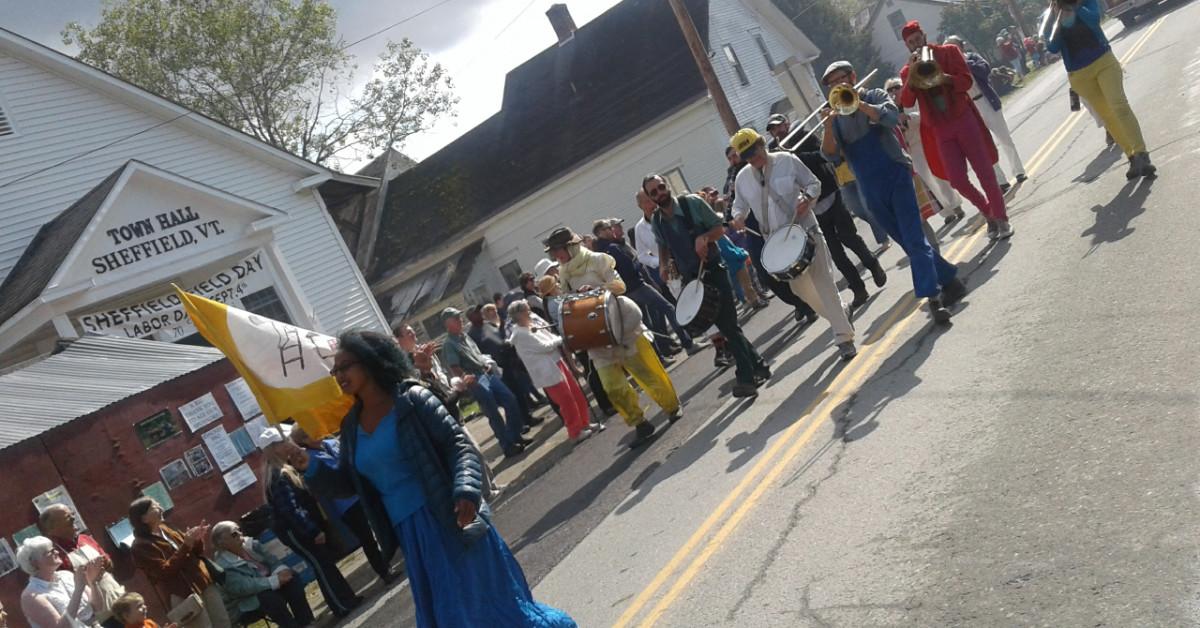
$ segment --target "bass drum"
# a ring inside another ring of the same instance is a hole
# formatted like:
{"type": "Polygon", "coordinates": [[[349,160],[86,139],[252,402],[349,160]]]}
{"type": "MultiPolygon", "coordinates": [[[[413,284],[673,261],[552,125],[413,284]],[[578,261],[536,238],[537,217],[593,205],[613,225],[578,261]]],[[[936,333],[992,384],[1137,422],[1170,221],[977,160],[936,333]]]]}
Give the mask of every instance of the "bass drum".
{"type": "Polygon", "coordinates": [[[625,332],[625,322],[617,296],[606,290],[598,289],[583,293],[570,294],[562,298],[556,307],[565,345],[570,351],[581,351],[617,345],[625,332]]]}
{"type": "Polygon", "coordinates": [[[800,225],[792,224],[771,234],[766,240],[761,253],[761,262],[764,269],[779,281],[786,282],[801,275],[811,263],[815,253],[816,244],[811,234],[800,225]]]}
{"type": "Polygon", "coordinates": [[[709,330],[714,326],[720,306],[719,302],[720,296],[718,289],[699,280],[693,280],[684,285],[677,299],[676,312],[677,320],[691,336],[698,338],[708,334],[709,330]]]}

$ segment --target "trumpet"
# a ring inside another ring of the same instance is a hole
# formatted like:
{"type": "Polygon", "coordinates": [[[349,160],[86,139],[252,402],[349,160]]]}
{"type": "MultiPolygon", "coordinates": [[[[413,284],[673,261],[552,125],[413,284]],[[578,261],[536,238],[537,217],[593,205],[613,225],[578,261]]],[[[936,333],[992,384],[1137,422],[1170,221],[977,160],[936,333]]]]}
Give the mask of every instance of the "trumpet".
{"type": "Polygon", "coordinates": [[[933,54],[933,49],[927,45],[920,48],[918,59],[911,67],[911,80],[914,87],[918,89],[927,90],[935,88],[941,85],[944,75],[933,54]]]}
{"type": "MultiPolygon", "coordinates": [[[[821,113],[822,108],[818,108],[802,121],[792,127],[790,133],[778,144],[785,150],[791,150],[805,141],[821,128],[821,121],[805,134],[798,141],[794,141],[797,135],[804,130],[806,124],[821,113]]],[[[878,68],[872,70],[856,84],[854,86],[855,95],[857,98],[857,90],[862,87],[872,79],[878,71],[878,68]]]]}
{"type": "Polygon", "coordinates": [[[860,99],[857,89],[850,85],[840,84],[830,89],[828,100],[830,108],[834,110],[840,115],[847,116],[851,115],[858,110],[860,103],[860,99]]]}

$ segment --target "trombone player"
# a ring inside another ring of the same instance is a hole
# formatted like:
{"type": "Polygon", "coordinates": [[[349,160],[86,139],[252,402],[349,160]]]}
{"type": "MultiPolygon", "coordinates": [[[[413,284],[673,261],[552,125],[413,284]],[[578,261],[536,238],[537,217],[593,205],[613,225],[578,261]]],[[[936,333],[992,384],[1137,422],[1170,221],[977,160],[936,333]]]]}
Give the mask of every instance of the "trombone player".
{"type": "Polygon", "coordinates": [[[826,108],[822,152],[827,159],[836,164],[846,160],[860,184],[867,208],[893,239],[897,241],[909,257],[915,296],[927,299],[930,314],[937,323],[949,323],[951,316],[949,308],[966,294],[966,287],[957,277],[957,268],[934,251],[926,238],[913,184],[911,160],[901,147],[894,130],[900,121],[898,109],[883,89],[856,91],[853,87],[857,79],[853,66],[848,61],[838,61],[829,65],[822,76],[822,83],[830,88],[831,107],[826,108]]]}
{"type": "Polygon", "coordinates": [[[908,64],[901,70],[902,88],[900,94],[900,105],[908,109],[919,102],[923,144],[932,171],[936,176],[948,180],[956,191],[979,208],[987,221],[989,240],[1008,239],[1014,234],[1007,215],[1003,194],[994,170],[998,157],[998,151],[979,112],[968,94],[974,80],[961,51],[953,45],[929,45],[918,21],[912,20],[902,28],[902,37],[912,54],[908,64]],[[981,193],[969,180],[967,170],[969,162],[983,188],[981,193]]]}

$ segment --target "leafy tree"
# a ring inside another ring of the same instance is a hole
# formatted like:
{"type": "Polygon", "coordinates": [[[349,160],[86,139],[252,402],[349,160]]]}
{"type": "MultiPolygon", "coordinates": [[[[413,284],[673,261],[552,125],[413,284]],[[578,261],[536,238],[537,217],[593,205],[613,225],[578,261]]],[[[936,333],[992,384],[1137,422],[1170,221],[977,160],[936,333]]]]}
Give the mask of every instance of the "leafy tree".
{"type": "Polygon", "coordinates": [[[435,63],[408,39],[390,43],[375,65],[372,77],[357,94],[349,94],[356,69],[337,34],[335,10],[324,0],[106,0],[99,24],[89,30],[78,23],[68,24],[62,34],[64,43],[79,45],[78,59],[308,160],[323,163],[348,147],[361,145],[373,151],[402,144],[405,138],[428,128],[438,118],[451,113],[457,102],[450,79],[442,65],[435,63]]]}
{"type": "Polygon", "coordinates": [[[862,77],[873,68],[879,68],[877,86],[886,77],[894,76],[897,70],[881,60],[878,48],[872,42],[870,33],[854,31],[850,21],[852,14],[848,11],[857,11],[864,3],[840,2],[836,0],[774,0],[777,6],[822,52],[812,64],[817,73],[821,73],[830,62],[843,59],[850,61],[862,77]]]}
{"type": "MultiPolygon", "coordinates": [[[[954,34],[963,37],[982,55],[994,64],[997,60],[997,51],[994,44],[996,36],[1003,28],[1013,31],[1014,21],[1005,0],[967,0],[947,6],[943,11],[939,32],[941,38],[954,34]]],[[[1018,0],[1016,4],[1022,15],[1022,21],[1031,28],[1036,28],[1046,4],[1043,0],[1018,0]]],[[[1025,33],[1030,36],[1036,33],[1025,33]]]]}

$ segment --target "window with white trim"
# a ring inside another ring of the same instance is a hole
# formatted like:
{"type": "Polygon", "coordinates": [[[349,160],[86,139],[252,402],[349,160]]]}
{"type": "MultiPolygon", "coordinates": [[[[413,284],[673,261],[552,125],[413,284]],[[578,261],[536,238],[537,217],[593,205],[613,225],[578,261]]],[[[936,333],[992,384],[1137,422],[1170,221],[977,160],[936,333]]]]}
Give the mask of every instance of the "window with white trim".
{"type": "Polygon", "coordinates": [[[724,55],[737,74],[741,85],[745,86],[749,85],[749,79],[744,69],[731,45],[727,44],[723,46],[724,55]]]}
{"type": "Polygon", "coordinates": [[[666,182],[673,195],[687,194],[689,189],[684,178],[681,168],[674,168],[661,175],[666,182]]]}
{"type": "Polygon", "coordinates": [[[0,98],[0,137],[15,135],[15,130],[4,106],[3,100],[0,98]]]}
{"type": "Polygon", "coordinates": [[[776,65],[764,39],[761,34],[754,34],[755,41],[768,67],[773,70],[776,65]]]}

